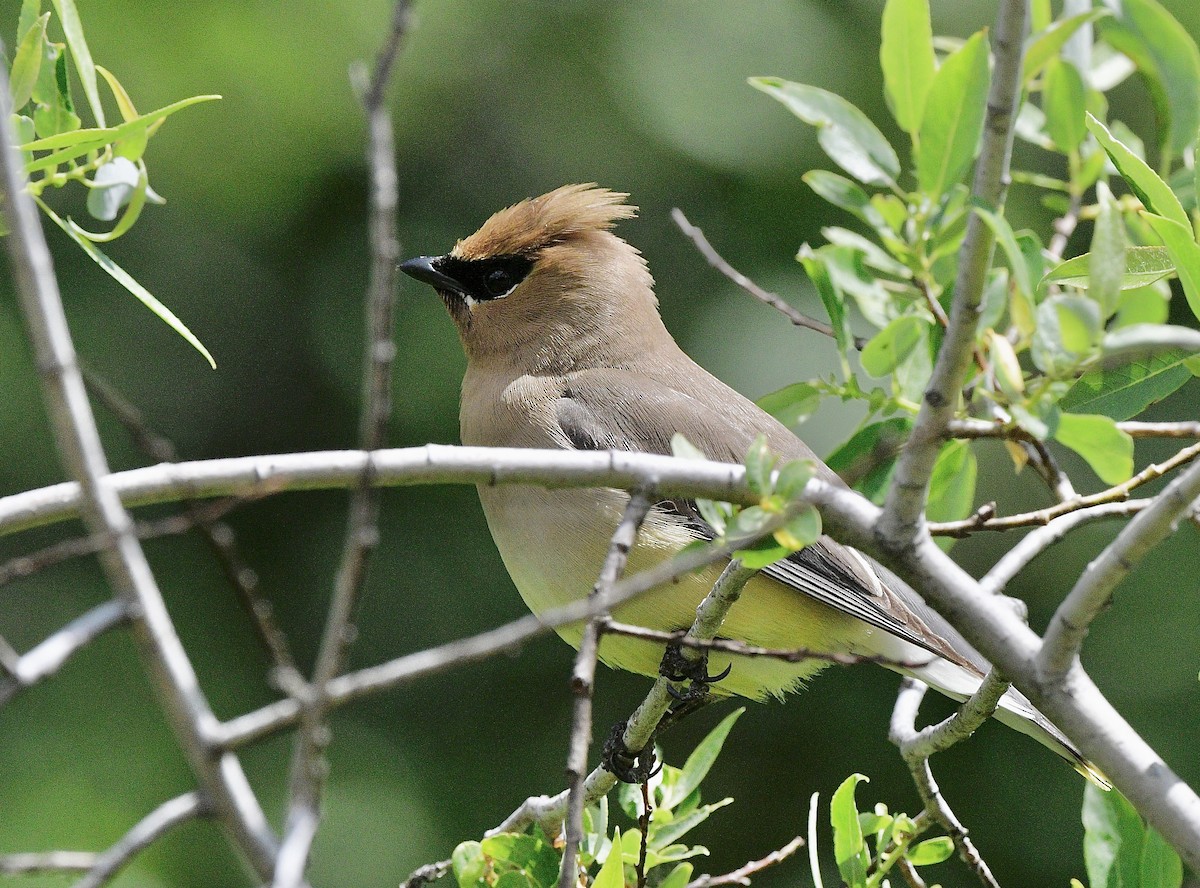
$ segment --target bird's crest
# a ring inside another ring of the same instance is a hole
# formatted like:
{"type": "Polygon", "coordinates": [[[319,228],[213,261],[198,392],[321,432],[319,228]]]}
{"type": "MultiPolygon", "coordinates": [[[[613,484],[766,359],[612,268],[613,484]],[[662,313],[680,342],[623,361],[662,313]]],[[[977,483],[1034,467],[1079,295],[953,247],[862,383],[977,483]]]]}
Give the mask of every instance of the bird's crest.
{"type": "Polygon", "coordinates": [[[524,200],[492,215],[478,231],[457,243],[451,255],[468,260],[518,254],[529,254],[584,232],[611,229],[617,221],[636,216],[637,208],[624,202],[629,194],[617,192],[590,183],[563,186],[538,197],[524,200]]]}

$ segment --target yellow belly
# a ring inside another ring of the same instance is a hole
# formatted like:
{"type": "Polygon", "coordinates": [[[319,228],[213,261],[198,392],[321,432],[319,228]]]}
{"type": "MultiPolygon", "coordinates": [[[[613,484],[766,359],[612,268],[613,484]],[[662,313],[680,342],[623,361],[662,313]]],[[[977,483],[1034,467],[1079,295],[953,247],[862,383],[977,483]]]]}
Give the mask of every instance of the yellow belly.
{"type": "MultiPolygon", "coordinates": [[[[617,490],[554,490],[507,486],[503,489],[480,487],[480,494],[491,532],[511,577],[529,608],[536,613],[588,596],[607,552],[610,537],[622,515],[629,495],[617,490]]],[[[759,575],[750,581],[722,626],[721,636],[765,647],[844,653],[863,649],[862,640],[872,632],[865,624],[768,578],[759,575]]],[[[691,626],[697,606],[711,588],[724,565],[718,564],[653,590],[619,608],[613,616],[620,621],[666,632],[691,626]]],[[[828,664],[820,659],[791,663],[771,659],[739,657],[713,651],[709,670],[718,674],[732,661],[732,672],[713,690],[757,699],[786,692],[828,664]]],[[[651,512],[630,555],[627,576],[671,557],[693,538],[680,520],[660,512],[651,512]]],[[[610,666],[655,677],[663,652],[660,645],[611,634],[603,639],[599,656],[610,666]]],[[[582,623],[559,628],[560,636],[577,648],[582,632],[582,623]]]]}

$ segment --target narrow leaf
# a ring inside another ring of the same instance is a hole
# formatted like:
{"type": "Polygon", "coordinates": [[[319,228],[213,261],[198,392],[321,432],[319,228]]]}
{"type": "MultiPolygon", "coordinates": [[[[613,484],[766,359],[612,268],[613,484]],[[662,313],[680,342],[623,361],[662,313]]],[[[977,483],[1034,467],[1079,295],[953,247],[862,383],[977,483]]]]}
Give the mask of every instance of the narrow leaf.
{"type": "Polygon", "coordinates": [[[1102,318],[1107,319],[1116,311],[1126,270],[1126,240],[1124,219],[1109,190],[1103,183],[1097,183],[1097,189],[1100,205],[1100,211],[1094,227],[1089,262],[1089,295],[1101,306],[1102,318]]]}
{"type": "Polygon", "coordinates": [[[52,0],[57,12],[81,82],[95,121],[101,127],[105,127],[105,117],[97,86],[95,66],[85,39],[82,24],[74,0],[52,0]]]}
{"type": "Polygon", "coordinates": [[[951,521],[963,519],[972,512],[977,474],[977,461],[968,441],[954,440],[944,444],[935,463],[930,481],[929,498],[926,513],[930,521],[951,521]]]}
{"type": "Polygon", "coordinates": [[[794,429],[816,411],[820,404],[822,395],[818,389],[809,383],[794,383],[774,392],[768,393],[757,400],[757,405],[784,425],[794,429]]]}
{"type": "Polygon", "coordinates": [[[900,172],[899,159],[888,141],[863,112],[840,96],[819,88],[770,77],[750,78],[751,85],[782,103],[798,117],[819,129],[819,142],[833,161],[861,182],[876,185],[891,185],[900,172]]]}
{"type": "Polygon", "coordinates": [[[844,298],[832,282],[825,261],[805,244],[797,257],[816,287],[834,330],[835,338],[840,354],[844,356],[851,348],[852,340],[845,308],[844,298]]]}
{"type": "Polygon", "coordinates": [[[1087,127],[1097,139],[1125,181],[1147,210],[1175,221],[1191,232],[1191,224],[1179,200],[1166,183],[1142,160],[1125,145],[1113,136],[1109,129],[1089,112],[1087,116],[1087,127]]]}
{"type": "Polygon", "coordinates": [[[727,716],[700,742],[689,756],[681,770],[679,781],[673,787],[671,801],[663,804],[668,807],[673,807],[684,799],[701,784],[715,762],[731,730],[745,710],[743,706],[727,716]]]}
{"type": "Polygon", "coordinates": [[[1084,459],[1102,481],[1110,485],[1121,484],[1133,475],[1133,439],[1117,427],[1115,421],[1106,416],[1062,413],[1054,436],[1057,441],[1075,452],[1084,459]]]}
{"type": "Polygon", "coordinates": [[[1148,827],[1145,834],[1140,865],[1140,888],[1180,888],[1183,880],[1183,872],[1181,858],[1156,830],[1148,827]]]}
{"type": "Polygon", "coordinates": [[[1001,215],[981,207],[974,207],[974,212],[985,222],[995,235],[998,243],[1006,255],[1015,282],[1021,293],[1031,297],[1032,289],[1028,264],[1008,221],[1001,215]]]}
{"type": "Polygon", "coordinates": [[[1087,133],[1084,119],[1086,94],[1082,78],[1072,63],[1059,59],[1052,59],[1047,66],[1043,86],[1043,107],[1046,117],[1046,128],[1055,145],[1064,153],[1077,151],[1087,133]]]}
{"type": "MultiPolygon", "coordinates": [[[[1120,290],[1127,290],[1145,287],[1171,274],[1176,268],[1166,247],[1148,246],[1132,246],[1125,249],[1125,269],[1120,279],[1120,290]]],[[[1091,274],[1090,264],[1091,256],[1085,253],[1060,264],[1048,273],[1039,284],[1040,289],[1052,283],[1086,289],[1090,286],[1091,274]]]]}
{"type": "Polygon", "coordinates": [[[922,120],[927,96],[935,74],[936,64],[932,41],[932,32],[928,0],[887,0],[882,17],[882,38],[880,56],[887,98],[893,115],[901,128],[914,136],[918,133],[922,120]]]}
{"type": "Polygon", "coordinates": [[[1102,9],[1095,9],[1051,24],[1039,33],[1033,35],[1028,41],[1024,60],[1023,75],[1026,86],[1030,83],[1052,59],[1057,57],[1066,43],[1082,26],[1103,16],[1109,15],[1109,11],[1102,9]]]}
{"type": "Polygon", "coordinates": [[[1188,304],[1195,316],[1200,319],[1200,249],[1193,237],[1190,225],[1182,225],[1171,219],[1150,213],[1141,214],[1150,224],[1162,239],[1171,255],[1188,304]]]}
{"type": "Polygon", "coordinates": [[[178,317],[94,244],[51,210],[46,204],[38,199],[39,207],[105,271],[190,344],[206,359],[212,368],[216,369],[216,362],[209,351],[178,317]]]}
{"type": "Polygon", "coordinates": [[[622,856],[622,847],[620,830],[618,826],[615,831],[611,847],[606,859],[599,872],[592,883],[592,888],[624,888],[624,874],[622,856]]]}
{"type": "Polygon", "coordinates": [[[44,55],[43,48],[46,26],[51,13],[46,13],[35,21],[34,25],[28,29],[17,48],[10,72],[10,92],[14,111],[20,110],[31,98],[39,76],[44,55]]]}
{"type": "Polygon", "coordinates": [[[866,848],[854,796],[856,787],[861,782],[867,782],[868,778],[861,774],[855,773],[846,778],[834,793],[830,806],[830,820],[834,835],[834,848],[835,862],[846,884],[852,888],[859,888],[865,884],[867,869],[870,863],[870,856],[866,848]]]}
{"type": "Polygon", "coordinates": [[[986,32],[980,31],[970,38],[962,48],[947,57],[935,76],[929,91],[919,134],[920,143],[917,155],[917,173],[921,189],[937,200],[951,185],[959,181],[974,160],[983,128],[986,100],[990,79],[986,32]]]}

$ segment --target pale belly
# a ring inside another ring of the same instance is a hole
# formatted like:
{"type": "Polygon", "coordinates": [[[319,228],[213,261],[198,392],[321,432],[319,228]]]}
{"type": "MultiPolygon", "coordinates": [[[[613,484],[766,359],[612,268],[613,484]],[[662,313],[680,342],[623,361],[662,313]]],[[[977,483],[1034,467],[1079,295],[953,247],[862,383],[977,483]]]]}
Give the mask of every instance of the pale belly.
{"type": "MultiPolygon", "coordinates": [[[[511,577],[529,608],[536,613],[588,596],[607,553],[610,535],[619,522],[629,495],[617,490],[559,490],[510,486],[503,489],[481,487],[479,491],[491,532],[511,577]]],[[[749,583],[722,626],[721,636],[765,647],[844,653],[868,650],[873,631],[863,623],[765,577],[756,577],[749,583]]],[[[724,567],[724,562],[651,591],[618,609],[613,615],[620,621],[668,632],[691,626],[698,605],[724,567]]],[[[774,659],[733,657],[732,671],[714,690],[755,698],[783,694],[828,664],[820,659],[789,663],[774,659]]],[[[652,512],[631,555],[626,576],[672,556],[692,539],[686,528],[672,516],[652,512]]],[[[608,635],[602,640],[601,659],[611,666],[650,676],[657,675],[663,647],[625,637],[608,635]]],[[[582,632],[582,623],[557,629],[564,639],[577,648],[582,632]]],[[[716,651],[710,658],[710,672],[719,673],[730,663],[730,656],[716,651]]]]}

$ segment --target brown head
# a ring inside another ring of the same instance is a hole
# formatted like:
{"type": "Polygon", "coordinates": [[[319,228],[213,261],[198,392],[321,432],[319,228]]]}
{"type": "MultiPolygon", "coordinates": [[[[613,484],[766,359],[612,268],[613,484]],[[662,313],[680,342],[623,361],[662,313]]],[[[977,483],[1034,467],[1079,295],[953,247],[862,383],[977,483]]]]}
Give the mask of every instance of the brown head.
{"type": "Polygon", "coordinates": [[[651,277],[639,252],[610,231],[616,222],[636,215],[636,208],[624,202],[628,196],[589,184],[564,186],[539,197],[525,200],[493,214],[476,233],[459,241],[445,256],[412,258],[400,266],[407,274],[434,287],[450,310],[470,360],[499,360],[515,363],[527,372],[549,372],[614,362],[647,335],[665,334],[657,312],[651,277]]]}

